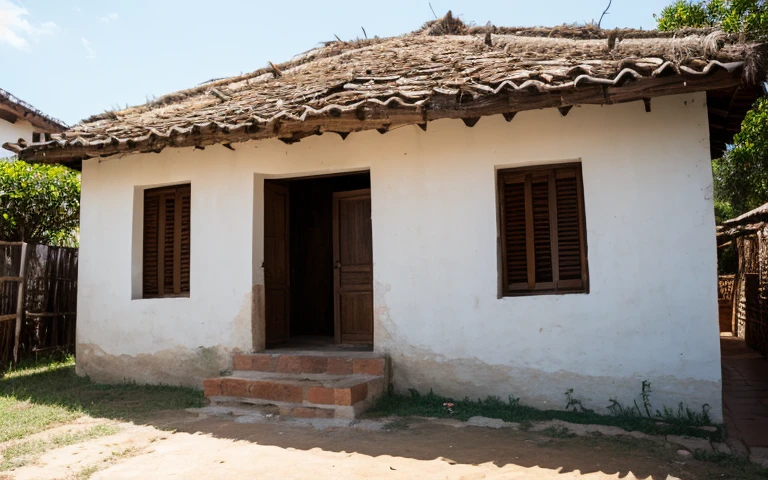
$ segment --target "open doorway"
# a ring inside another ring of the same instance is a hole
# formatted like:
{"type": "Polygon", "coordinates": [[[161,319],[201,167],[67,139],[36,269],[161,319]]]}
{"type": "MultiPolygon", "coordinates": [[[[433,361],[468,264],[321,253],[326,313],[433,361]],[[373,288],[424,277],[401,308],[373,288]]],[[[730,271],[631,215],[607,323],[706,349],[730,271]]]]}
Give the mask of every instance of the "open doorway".
{"type": "Polygon", "coordinates": [[[335,348],[347,345],[369,348],[373,345],[372,239],[371,226],[370,174],[360,173],[293,179],[265,180],[265,241],[266,339],[267,347],[335,348]]]}

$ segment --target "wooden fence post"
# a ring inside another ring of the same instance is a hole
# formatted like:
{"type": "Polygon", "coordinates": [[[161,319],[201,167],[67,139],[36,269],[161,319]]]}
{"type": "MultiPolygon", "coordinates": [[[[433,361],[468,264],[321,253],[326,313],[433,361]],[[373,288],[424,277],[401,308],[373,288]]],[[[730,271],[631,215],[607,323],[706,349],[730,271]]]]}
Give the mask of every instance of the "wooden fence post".
{"type": "Polygon", "coordinates": [[[18,361],[18,354],[24,309],[24,297],[26,273],[27,261],[28,245],[25,241],[21,247],[21,253],[19,277],[20,278],[19,283],[17,301],[17,307],[15,331],[15,336],[13,352],[13,363],[15,367],[18,361]]]}

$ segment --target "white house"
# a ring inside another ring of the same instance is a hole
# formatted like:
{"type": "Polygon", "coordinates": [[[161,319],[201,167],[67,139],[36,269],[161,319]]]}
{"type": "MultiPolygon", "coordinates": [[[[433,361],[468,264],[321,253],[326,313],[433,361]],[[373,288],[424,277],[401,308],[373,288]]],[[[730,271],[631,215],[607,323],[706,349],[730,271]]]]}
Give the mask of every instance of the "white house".
{"type": "MultiPolygon", "coordinates": [[[[38,142],[46,139],[46,134],[63,132],[67,127],[63,122],[48,116],[4,90],[0,89],[0,145],[7,142],[18,144],[20,140],[27,143],[38,142]]],[[[13,156],[15,152],[0,149],[0,158],[13,156]]]]}
{"type": "Polygon", "coordinates": [[[523,403],[544,408],[564,409],[567,388],[587,406],[601,410],[613,398],[628,404],[639,396],[643,379],[652,382],[654,407],[709,404],[714,419],[722,419],[711,157],[723,149],[758,93],[754,46],[711,29],[674,35],[644,31],[602,31],[578,28],[536,29],[470,28],[441,19],[418,32],[394,38],[330,43],[284,63],[169,95],[148,104],[93,117],[44,143],[8,146],[30,161],[57,162],[82,168],[82,204],[78,315],[77,370],[99,381],[203,385],[209,398],[277,404],[284,413],[302,416],[349,416],[357,413],[390,382],[398,390],[413,388],[457,397],[518,396],[523,403]]]}

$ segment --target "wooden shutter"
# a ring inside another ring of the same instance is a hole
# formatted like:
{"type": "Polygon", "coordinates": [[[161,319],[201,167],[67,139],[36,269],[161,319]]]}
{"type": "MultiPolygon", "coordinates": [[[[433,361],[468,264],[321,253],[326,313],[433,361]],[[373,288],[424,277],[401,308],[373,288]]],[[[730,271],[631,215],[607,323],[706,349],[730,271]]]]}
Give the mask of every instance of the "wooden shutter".
{"type": "Polygon", "coordinates": [[[150,196],[145,193],[144,208],[143,262],[143,293],[144,297],[154,297],[159,295],[158,272],[159,248],[158,233],[160,205],[158,196],[150,196]]]}
{"type": "Polygon", "coordinates": [[[502,251],[502,289],[505,295],[544,293],[586,292],[587,281],[585,227],[583,211],[580,164],[571,164],[554,168],[514,169],[499,171],[499,178],[502,251]]]}
{"type": "Polygon", "coordinates": [[[191,228],[190,224],[191,212],[191,192],[189,188],[181,192],[181,229],[180,252],[180,288],[182,293],[190,294],[190,274],[191,252],[191,228]]]}
{"type": "Polygon", "coordinates": [[[507,176],[501,184],[502,200],[501,210],[502,214],[503,241],[502,245],[505,252],[505,262],[504,262],[506,285],[510,290],[524,290],[528,288],[528,270],[526,238],[525,187],[525,181],[524,177],[507,176]]]}
{"type": "Polygon", "coordinates": [[[574,169],[557,171],[556,176],[557,226],[557,248],[559,260],[559,268],[558,289],[583,289],[586,278],[583,238],[583,221],[581,197],[581,182],[580,173],[574,169]]]}
{"type": "Polygon", "coordinates": [[[190,289],[190,236],[191,192],[189,185],[145,190],[144,227],[144,254],[143,258],[144,268],[144,285],[143,292],[145,298],[171,296],[188,296],[190,289]]]}

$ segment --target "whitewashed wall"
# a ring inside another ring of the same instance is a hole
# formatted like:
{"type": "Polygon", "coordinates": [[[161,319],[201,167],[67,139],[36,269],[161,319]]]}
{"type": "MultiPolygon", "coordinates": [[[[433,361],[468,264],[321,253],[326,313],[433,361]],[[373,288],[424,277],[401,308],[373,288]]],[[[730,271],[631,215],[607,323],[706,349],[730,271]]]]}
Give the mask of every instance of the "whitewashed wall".
{"type": "Polygon", "coordinates": [[[30,143],[32,142],[32,136],[34,128],[30,123],[20,119],[13,123],[0,119],[0,158],[5,158],[15,155],[11,152],[2,148],[1,147],[4,143],[9,142],[16,143],[21,138],[30,143]]]}
{"type": "Polygon", "coordinates": [[[716,257],[707,117],[704,93],[655,99],[648,114],[641,103],[575,108],[564,118],[555,109],[519,113],[510,124],[500,116],[484,118],[472,129],[457,120],[436,121],[424,133],[417,126],[401,128],[384,135],[374,132],[352,134],[345,141],[331,133],[288,146],[276,140],[235,144],[235,153],[220,146],[86,161],[84,165],[78,333],[78,370],[101,380],[200,385],[200,378],[228,368],[230,351],[263,348],[263,179],[371,169],[375,295],[375,350],[392,356],[396,389],[416,388],[456,396],[514,395],[537,407],[564,408],[567,388],[588,407],[602,409],[612,397],[628,403],[639,395],[643,379],[651,382],[655,407],[686,402],[695,407],[708,402],[716,419],[721,417],[721,381],[716,303],[716,257]],[[580,295],[498,298],[495,172],[498,168],[580,160],[583,167],[591,293],[580,295]],[[191,298],[140,300],[141,190],[182,181],[192,184],[192,235],[191,298]]]}

